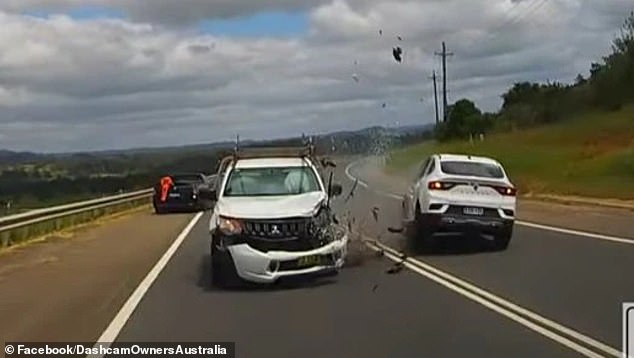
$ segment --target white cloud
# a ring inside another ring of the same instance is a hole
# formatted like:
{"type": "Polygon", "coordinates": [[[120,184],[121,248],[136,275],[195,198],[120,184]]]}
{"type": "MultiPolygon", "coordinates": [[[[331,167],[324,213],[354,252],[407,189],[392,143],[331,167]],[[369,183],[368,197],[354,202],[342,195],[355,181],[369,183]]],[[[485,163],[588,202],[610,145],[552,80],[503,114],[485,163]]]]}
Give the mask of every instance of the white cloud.
{"type": "Polygon", "coordinates": [[[108,1],[109,7],[117,7],[146,22],[111,20],[76,21],[64,15],[42,19],[11,13],[46,6],[59,10],[79,4],[107,4],[103,1],[2,1],[0,46],[0,148],[53,151],[196,143],[232,139],[238,131],[244,137],[286,136],[304,132],[361,128],[366,126],[433,122],[432,86],[428,77],[433,69],[439,70],[439,57],[434,55],[443,39],[454,54],[448,61],[449,100],[469,96],[486,110],[496,110],[501,94],[515,81],[572,80],[578,72],[586,73],[591,63],[609,51],[610,42],[632,5],[630,0],[591,2],[576,0],[525,0],[516,5],[509,0],[435,0],[423,1],[339,0],[332,2],[308,1],[228,1],[224,2],[184,1],[176,9],[171,2],[158,2],[151,12],[139,11],[148,1],[108,1]],[[193,33],[188,27],[164,27],[215,15],[290,7],[309,7],[310,31],[305,37],[292,39],[215,37],[193,33]],[[404,63],[396,63],[391,56],[391,47],[398,44],[404,48],[404,63]],[[352,73],[358,74],[359,83],[352,80],[352,73]]]}

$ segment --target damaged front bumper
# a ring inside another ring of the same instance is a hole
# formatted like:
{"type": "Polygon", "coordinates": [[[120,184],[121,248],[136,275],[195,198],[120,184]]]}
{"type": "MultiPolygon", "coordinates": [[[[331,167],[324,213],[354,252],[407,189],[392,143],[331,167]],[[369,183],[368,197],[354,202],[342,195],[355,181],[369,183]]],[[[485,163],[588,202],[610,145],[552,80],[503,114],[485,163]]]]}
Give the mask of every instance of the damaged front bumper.
{"type": "Polygon", "coordinates": [[[326,245],[309,251],[273,251],[263,252],[253,248],[246,243],[228,246],[227,248],[233,260],[238,275],[245,280],[258,283],[271,283],[283,277],[317,274],[335,273],[342,268],[347,254],[348,235],[346,233],[341,239],[337,239],[326,245]]]}

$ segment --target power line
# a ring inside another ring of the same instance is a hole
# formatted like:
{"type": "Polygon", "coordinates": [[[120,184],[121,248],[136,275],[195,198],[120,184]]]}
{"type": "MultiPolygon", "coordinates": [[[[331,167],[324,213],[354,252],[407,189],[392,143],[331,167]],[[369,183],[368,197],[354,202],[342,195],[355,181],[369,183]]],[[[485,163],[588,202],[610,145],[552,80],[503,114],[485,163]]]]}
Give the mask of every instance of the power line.
{"type": "Polygon", "coordinates": [[[436,71],[434,70],[433,69],[431,78],[433,81],[434,96],[435,110],[435,114],[436,124],[440,123],[439,122],[438,102],[437,91],[437,82],[436,71]]]}
{"type": "Polygon", "coordinates": [[[442,88],[443,94],[443,122],[447,121],[447,106],[448,108],[447,99],[447,83],[446,64],[446,60],[447,56],[453,56],[453,53],[446,51],[446,46],[444,40],[442,43],[442,53],[435,52],[435,55],[442,56],[442,70],[443,90],[442,88]]]}

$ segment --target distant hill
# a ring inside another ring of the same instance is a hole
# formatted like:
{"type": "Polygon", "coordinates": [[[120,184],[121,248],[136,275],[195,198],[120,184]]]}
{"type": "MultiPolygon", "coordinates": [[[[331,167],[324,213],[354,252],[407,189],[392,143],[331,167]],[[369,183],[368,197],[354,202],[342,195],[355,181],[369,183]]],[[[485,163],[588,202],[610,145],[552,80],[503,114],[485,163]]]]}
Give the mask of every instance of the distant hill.
{"type": "MultiPolygon", "coordinates": [[[[129,149],[66,153],[53,153],[49,154],[29,152],[18,152],[7,150],[0,150],[0,165],[9,165],[22,163],[41,162],[55,160],[66,160],[70,159],[85,160],[123,157],[141,154],[153,154],[185,152],[193,152],[223,149],[232,149],[235,144],[232,140],[223,142],[207,143],[181,146],[159,147],[145,147],[129,149]]],[[[430,131],[435,127],[432,123],[424,125],[414,125],[398,127],[390,127],[374,126],[358,130],[338,131],[314,135],[315,140],[340,141],[353,139],[362,141],[363,138],[388,137],[417,136],[430,131]]],[[[246,146],[297,140],[301,137],[289,137],[280,139],[262,140],[241,140],[241,145],[246,146]]]]}

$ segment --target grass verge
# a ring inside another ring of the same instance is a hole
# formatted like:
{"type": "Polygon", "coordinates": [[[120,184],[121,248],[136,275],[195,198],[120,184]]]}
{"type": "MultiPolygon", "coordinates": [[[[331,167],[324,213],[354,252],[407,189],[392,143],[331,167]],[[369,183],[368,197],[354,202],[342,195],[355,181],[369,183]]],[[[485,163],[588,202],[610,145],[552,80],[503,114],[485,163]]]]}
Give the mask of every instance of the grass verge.
{"type": "Polygon", "coordinates": [[[0,250],[31,242],[34,240],[40,240],[50,234],[63,232],[72,229],[77,229],[84,226],[92,224],[99,220],[139,209],[148,207],[148,198],[142,198],[140,199],[131,201],[110,206],[85,211],[77,214],[45,221],[36,224],[14,229],[8,231],[0,232],[0,250]]]}
{"type": "Polygon", "coordinates": [[[511,179],[518,187],[521,193],[528,194],[532,193],[570,195],[605,198],[634,199],[634,106],[630,106],[614,112],[591,113],[554,124],[519,131],[491,134],[481,142],[456,141],[441,143],[432,141],[397,150],[392,153],[391,159],[387,161],[386,171],[391,174],[402,174],[408,172],[428,155],[432,153],[452,153],[490,156],[500,161],[505,167],[511,179]]]}

